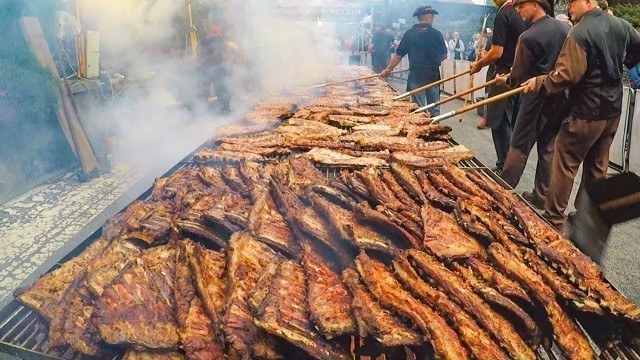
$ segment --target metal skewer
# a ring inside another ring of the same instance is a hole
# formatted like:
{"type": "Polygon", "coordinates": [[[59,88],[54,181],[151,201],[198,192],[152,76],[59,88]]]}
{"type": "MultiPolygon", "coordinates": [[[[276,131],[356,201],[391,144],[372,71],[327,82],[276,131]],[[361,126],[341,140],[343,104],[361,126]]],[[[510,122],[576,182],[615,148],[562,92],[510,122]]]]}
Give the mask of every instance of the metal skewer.
{"type": "Polygon", "coordinates": [[[468,106],[463,107],[457,110],[456,110],[442,114],[431,119],[431,123],[436,124],[444,120],[469,111],[485,105],[493,103],[507,98],[511,96],[520,93],[526,88],[523,86],[492,97],[468,106]]]}
{"type": "MultiPolygon", "coordinates": [[[[372,75],[364,76],[362,77],[332,82],[322,84],[313,86],[312,88],[317,88],[336,85],[346,83],[357,81],[370,79],[373,78],[380,77],[380,74],[374,74],[372,75]]],[[[408,69],[400,69],[402,70],[397,70],[389,73],[389,75],[406,72],[410,70],[408,69]]]]}
{"type": "Polygon", "coordinates": [[[437,86],[443,83],[454,79],[461,76],[468,74],[471,70],[467,70],[467,71],[453,75],[453,76],[433,82],[424,86],[410,91],[397,96],[392,99],[394,100],[398,100],[415,94],[419,92],[423,91],[432,87],[437,86]]]}
{"type": "MultiPolygon", "coordinates": [[[[423,112],[436,106],[438,106],[453,100],[474,92],[485,87],[495,84],[498,81],[495,79],[490,81],[472,88],[468,89],[464,91],[453,95],[444,99],[438,101],[434,103],[428,104],[424,106],[413,111],[413,113],[418,113],[423,112]]],[[[466,107],[466,101],[465,104],[466,107]]]]}

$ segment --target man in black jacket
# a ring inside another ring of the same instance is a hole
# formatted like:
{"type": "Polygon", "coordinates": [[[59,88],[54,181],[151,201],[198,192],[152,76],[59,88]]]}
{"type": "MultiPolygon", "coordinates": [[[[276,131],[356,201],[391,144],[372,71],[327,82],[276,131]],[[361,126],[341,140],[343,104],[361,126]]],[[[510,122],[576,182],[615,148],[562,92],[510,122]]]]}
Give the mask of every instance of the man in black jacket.
{"type": "MultiPolygon", "coordinates": [[[[439,13],[428,6],[421,6],[412,14],[417,17],[420,22],[405,32],[396,51],[387,67],[379,74],[385,78],[400,62],[404,56],[408,55],[410,70],[407,83],[407,91],[411,91],[440,79],[439,65],[447,57],[447,50],[442,34],[432,27],[434,15],[439,13]]],[[[433,87],[412,96],[412,101],[417,103],[421,106],[438,101],[440,97],[439,87],[433,87]]],[[[431,114],[435,116],[439,115],[439,107],[430,108],[431,114]]]]}
{"type": "MultiPolygon", "coordinates": [[[[543,208],[550,181],[555,139],[561,123],[566,116],[566,97],[564,92],[552,96],[544,97],[536,93],[524,94],[521,98],[517,119],[514,127],[509,150],[500,176],[513,188],[517,186],[526,166],[528,157],[533,147],[537,143],[538,158],[533,191],[522,193],[525,199],[539,208],[543,208]]],[[[518,87],[524,81],[534,76],[546,75],[553,69],[570,27],[552,17],[554,7],[546,0],[515,0],[513,5],[524,20],[533,24],[520,37],[516,47],[514,63],[510,75],[496,76],[499,83],[514,87],[518,87]]]]}
{"type": "MultiPolygon", "coordinates": [[[[490,49],[482,58],[471,64],[470,75],[478,72],[485,66],[490,65],[487,75],[487,81],[493,79],[496,74],[505,74],[510,72],[515,56],[515,48],[519,37],[526,29],[528,25],[512,6],[512,0],[493,0],[499,9],[495,17],[492,41],[490,49]]],[[[497,158],[495,172],[501,172],[508,152],[513,126],[515,122],[518,110],[519,96],[515,96],[487,105],[486,114],[486,126],[492,129],[492,136],[497,158]]],[[[494,85],[489,87],[489,97],[496,96],[509,90],[506,86],[494,85]]]]}
{"type": "Polygon", "coordinates": [[[538,92],[542,95],[555,94],[569,89],[570,115],[562,125],[556,140],[551,181],[545,204],[545,217],[557,227],[561,227],[566,220],[565,213],[577,171],[583,162],[583,172],[579,194],[596,181],[604,179],[606,175],[609,161],[609,150],[619,124],[622,107],[622,64],[632,67],[640,60],[640,37],[630,24],[619,18],[605,14],[597,5],[596,0],[568,0],[567,9],[576,26],[571,29],[552,72],[547,75],[531,78],[524,83],[527,93],[538,92]]]}

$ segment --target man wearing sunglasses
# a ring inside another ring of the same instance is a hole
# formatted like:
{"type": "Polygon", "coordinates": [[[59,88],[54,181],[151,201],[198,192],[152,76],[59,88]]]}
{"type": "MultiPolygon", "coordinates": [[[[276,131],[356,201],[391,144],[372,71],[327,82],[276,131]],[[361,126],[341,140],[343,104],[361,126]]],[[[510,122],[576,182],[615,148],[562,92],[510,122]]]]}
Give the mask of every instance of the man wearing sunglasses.
{"type": "MultiPolygon", "coordinates": [[[[536,93],[524,94],[521,99],[508,153],[500,176],[513,188],[517,186],[523,174],[530,153],[536,143],[538,156],[533,191],[522,194],[525,199],[538,208],[543,208],[551,177],[551,167],[553,158],[555,138],[562,121],[566,116],[566,97],[564,92],[545,98],[536,93]]],[[[520,37],[516,46],[514,63],[510,74],[496,76],[499,84],[511,87],[517,87],[524,81],[532,77],[547,74],[552,70],[571,26],[553,18],[553,5],[547,0],[515,0],[513,6],[523,19],[533,24],[520,37]]]]}
{"type": "Polygon", "coordinates": [[[605,14],[598,6],[596,0],[569,0],[567,7],[568,12],[575,25],[570,31],[553,70],[547,75],[533,77],[522,84],[526,86],[525,93],[538,93],[545,96],[569,89],[570,115],[562,124],[556,139],[550,186],[546,198],[544,216],[559,229],[566,221],[565,211],[567,207],[578,167],[583,163],[583,172],[578,197],[590,185],[606,176],[609,158],[609,150],[618,126],[622,109],[622,64],[632,67],[640,61],[640,37],[629,23],[619,18],[605,14]]]}

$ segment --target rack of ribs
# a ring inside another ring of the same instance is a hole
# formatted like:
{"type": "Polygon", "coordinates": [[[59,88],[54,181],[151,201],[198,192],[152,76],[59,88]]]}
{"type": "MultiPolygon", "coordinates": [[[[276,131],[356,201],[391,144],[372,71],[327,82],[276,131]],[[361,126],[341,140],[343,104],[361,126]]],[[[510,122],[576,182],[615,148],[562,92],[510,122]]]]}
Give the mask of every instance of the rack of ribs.
{"type": "Polygon", "coordinates": [[[473,319],[469,314],[449,299],[446,295],[432,287],[421,279],[410,264],[406,257],[406,254],[402,254],[393,261],[393,265],[396,276],[416,297],[420,299],[433,308],[438,310],[455,328],[464,344],[469,348],[471,355],[478,359],[501,359],[505,360],[508,358],[491,338],[473,319]]]}
{"type": "Polygon", "coordinates": [[[236,354],[241,357],[250,357],[259,349],[270,349],[266,351],[277,353],[272,339],[258,329],[254,323],[248,304],[250,290],[256,285],[261,274],[266,268],[268,264],[282,257],[266,245],[256,240],[249,234],[244,232],[234,234],[230,240],[227,265],[228,292],[224,307],[224,316],[222,320],[222,329],[229,348],[230,355],[236,354]]]}
{"type": "Polygon", "coordinates": [[[486,256],[484,249],[474,238],[470,236],[459,227],[454,217],[435,208],[427,204],[422,207],[421,211],[424,233],[424,247],[442,261],[449,261],[457,259],[474,257],[481,258],[485,258],[486,256]]]}
{"type": "Polygon", "coordinates": [[[319,359],[349,359],[348,354],[317,334],[309,319],[309,305],[307,301],[306,279],[302,267],[293,261],[282,261],[272,277],[266,277],[262,279],[270,282],[268,289],[255,315],[255,324],[260,328],[273,335],[277,336],[298,347],[314,358],[319,359]]]}
{"type": "Polygon", "coordinates": [[[423,277],[432,279],[433,283],[440,290],[446,294],[461,307],[467,309],[485,329],[489,334],[499,341],[499,343],[512,359],[536,359],[535,354],[518,334],[510,323],[491,309],[458,275],[448,269],[425,253],[414,250],[409,250],[407,254],[409,260],[416,269],[423,277]]]}
{"type": "Polygon", "coordinates": [[[226,296],[227,285],[226,266],[226,257],[224,253],[206,249],[199,244],[195,244],[192,250],[187,251],[187,257],[192,274],[195,287],[206,311],[216,328],[221,325],[223,308],[226,296]]]}
{"type": "Polygon", "coordinates": [[[447,325],[446,321],[431,308],[419,301],[406,291],[383,264],[369,258],[365,253],[361,252],[355,260],[356,268],[370,292],[385,306],[409,319],[420,328],[423,333],[430,341],[436,356],[447,359],[468,359],[468,353],[460,342],[458,335],[447,325]]]}
{"type": "Polygon", "coordinates": [[[346,334],[354,333],[356,327],[351,306],[352,299],[341,279],[310,247],[306,247],[302,257],[302,265],[307,276],[308,299],[311,318],[323,335],[329,339],[346,334]]]}
{"type": "Polygon", "coordinates": [[[180,342],[177,323],[174,312],[175,304],[174,295],[176,248],[171,244],[150,249],[143,252],[139,258],[130,263],[113,283],[106,288],[96,302],[96,321],[99,333],[103,340],[110,344],[127,344],[138,348],[161,349],[177,349],[180,342]]]}
{"type": "Polygon", "coordinates": [[[575,323],[570,319],[557,302],[555,294],[544,282],[542,278],[511,254],[500,243],[495,243],[489,246],[489,253],[492,259],[497,265],[511,276],[515,278],[524,286],[528,288],[541,303],[544,307],[548,316],[553,329],[555,339],[565,355],[569,359],[595,359],[595,356],[586,337],[582,334],[575,323]]]}

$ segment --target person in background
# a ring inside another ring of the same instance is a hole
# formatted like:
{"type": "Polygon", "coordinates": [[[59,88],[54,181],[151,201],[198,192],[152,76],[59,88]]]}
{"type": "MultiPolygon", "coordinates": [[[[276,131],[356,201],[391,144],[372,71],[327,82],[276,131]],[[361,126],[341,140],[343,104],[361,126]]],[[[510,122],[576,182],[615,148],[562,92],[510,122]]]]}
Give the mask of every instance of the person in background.
{"type": "MultiPolygon", "coordinates": [[[[553,158],[555,139],[561,123],[567,116],[567,97],[563,92],[552,96],[543,97],[536,93],[524,94],[521,99],[508,153],[500,177],[513,188],[517,186],[524,172],[530,152],[537,143],[538,160],[535,175],[533,191],[522,193],[523,198],[536,207],[543,208],[551,177],[551,169],[553,158]]],[[[547,74],[553,69],[570,27],[566,24],[550,16],[553,12],[553,5],[547,0],[515,0],[513,6],[525,21],[533,23],[520,37],[516,47],[515,58],[510,74],[495,76],[500,84],[505,84],[511,88],[518,87],[524,81],[532,77],[547,74]]]]}
{"type": "Polygon", "coordinates": [[[635,67],[640,59],[640,37],[629,23],[617,17],[608,15],[598,8],[596,0],[575,0],[567,3],[567,10],[575,24],[564,43],[553,71],[548,74],[531,78],[524,83],[526,93],[538,93],[543,96],[553,95],[569,89],[570,115],[562,125],[556,139],[551,181],[546,199],[544,217],[558,229],[565,230],[566,217],[565,213],[579,166],[584,165],[578,197],[590,186],[606,177],[609,160],[609,151],[618,127],[622,110],[622,66],[635,67]]]}
{"type": "Polygon", "coordinates": [[[628,70],[628,74],[629,82],[630,87],[634,89],[639,89],[640,87],[640,62],[633,67],[628,70]]]}
{"type": "Polygon", "coordinates": [[[227,83],[229,75],[228,62],[230,59],[224,54],[228,54],[230,50],[237,48],[236,44],[227,40],[218,26],[212,26],[208,32],[206,37],[201,41],[201,50],[198,57],[198,66],[203,75],[201,79],[202,96],[209,100],[211,87],[213,85],[215,97],[217,101],[214,104],[218,105],[216,111],[222,114],[226,114],[230,113],[230,105],[231,95],[227,83]]]}
{"type": "Polygon", "coordinates": [[[563,14],[559,14],[555,16],[556,19],[564,23],[568,24],[569,27],[572,27],[573,25],[573,24],[567,15],[563,14]]]}
{"type": "MultiPolygon", "coordinates": [[[[477,46],[476,50],[476,54],[480,54],[472,61],[476,61],[483,57],[487,54],[491,47],[491,42],[493,35],[492,28],[486,28],[481,37],[480,43],[477,46]]],[[[483,113],[485,117],[481,121],[481,122],[477,127],[478,130],[484,130],[489,129],[486,125],[486,106],[485,104],[483,113]]],[[[485,92],[484,96],[485,100],[488,96],[489,88],[485,88],[485,92]]],[[[489,72],[484,80],[489,80],[489,72]]]]}
{"type": "Polygon", "coordinates": [[[606,14],[613,15],[613,12],[609,6],[607,0],[598,0],[597,2],[599,7],[603,10],[606,14]]]}
{"type": "Polygon", "coordinates": [[[395,41],[394,37],[390,32],[384,31],[380,25],[375,25],[372,40],[368,47],[367,52],[371,53],[372,65],[374,73],[379,73],[386,68],[389,63],[391,56],[389,52],[390,47],[394,45],[395,41]]]}
{"type": "Polygon", "coordinates": [[[477,33],[472,36],[472,37],[468,44],[468,53],[466,57],[467,62],[468,61],[475,61],[476,48],[478,43],[480,40],[480,35],[481,34],[477,33]]]}
{"type": "MultiPolygon", "coordinates": [[[[492,0],[499,8],[494,20],[493,35],[489,51],[477,61],[471,64],[470,74],[475,74],[488,65],[490,66],[487,75],[487,81],[492,80],[498,74],[505,74],[510,72],[514,60],[516,44],[519,37],[526,29],[528,25],[516,11],[513,7],[511,0],[492,0]]],[[[497,157],[496,166],[493,170],[497,173],[501,172],[508,152],[513,128],[518,110],[519,96],[513,96],[508,98],[489,104],[485,112],[486,124],[492,131],[492,136],[497,157]]],[[[508,87],[495,84],[489,87],[489,98],[508,91],[508,87]]]]}
{"type": "MultiPolygon", "coordinates": [[[[413,15],[418,18],[418,23],[405,32],[389,65],[379,74],[385,78],[401,61],[404,56],[408,55],[410,71],[407,82],[407,91],[413,90],[441,79],[439,69],[441,62],[447,57],[447,49],[441,32],[433,28],[434,15],[439,13],[429,6],[422,6],[417,8],[413,15]]],[[[421,106],[438,101],[440,97],[440,88],[436,86],[411,96],[413,101],[421,106]]],[[[430,110],[433,116],[437,116],[440,112],[439,107],[435,107],[430,110]]]]}
{"type": "Polygon", "coordinates": [[[452,59],[453,57],[453,52],[449,50],[449,43],[451,39],[451,36],[449,32],[445,32],[443,36],[444,43],[445,47],[447,50],[447,57],[448,59],[452,59]]]}
{"type": "Polygon", "coordinates": [[[462,60],[465,48],[464,43],[459,37],[459,33],[458,32],[454,32],[453,34],[453,38],[449,41],[448,49],[453,55],[452,59],[458,60],[462,60]]]}

